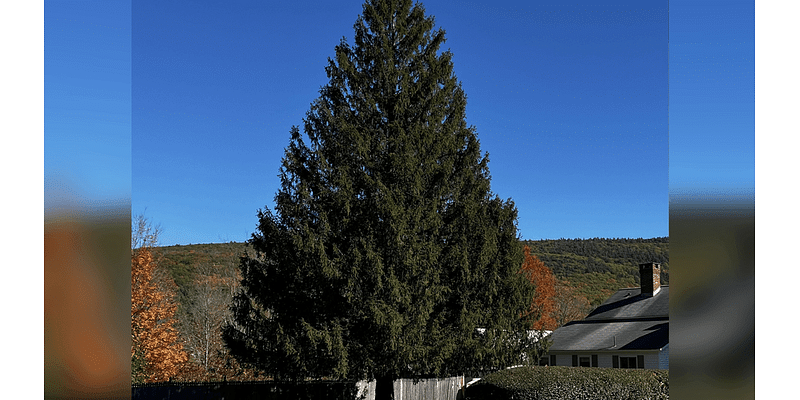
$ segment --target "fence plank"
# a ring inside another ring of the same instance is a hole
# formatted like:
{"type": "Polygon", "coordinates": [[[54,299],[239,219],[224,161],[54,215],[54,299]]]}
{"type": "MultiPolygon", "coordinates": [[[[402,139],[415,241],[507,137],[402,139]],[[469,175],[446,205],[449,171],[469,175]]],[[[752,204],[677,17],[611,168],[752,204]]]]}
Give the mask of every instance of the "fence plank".
{"type": "Polygon", "coordinates": [[[412,379],[399,379],[394,382],[394,392],[396,400],[412,400],[421,399],[444,400],[457,400],[459,392],[464,384],[464,376],[453,377],[437,379],[427,379],[421,380],[415,383],[412,379]]]}

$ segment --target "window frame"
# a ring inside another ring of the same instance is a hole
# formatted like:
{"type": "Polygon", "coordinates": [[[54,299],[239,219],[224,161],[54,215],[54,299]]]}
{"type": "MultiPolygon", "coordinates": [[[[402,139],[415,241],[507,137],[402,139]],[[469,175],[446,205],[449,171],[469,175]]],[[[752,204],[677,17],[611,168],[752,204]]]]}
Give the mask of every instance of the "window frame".
{"type": "Polygon", "coordinates": [[[612,355],[612,368],[627,369],[644,369],[644,355],[612,355]],[[623,363],[627,365],[623,367],[623,363]]]}
{"type": "Polygon", "coordinates": [[[619,368],[622,369],[636,369],[637,360],[635,356],[620,356],[619,363],[619,368]]]}

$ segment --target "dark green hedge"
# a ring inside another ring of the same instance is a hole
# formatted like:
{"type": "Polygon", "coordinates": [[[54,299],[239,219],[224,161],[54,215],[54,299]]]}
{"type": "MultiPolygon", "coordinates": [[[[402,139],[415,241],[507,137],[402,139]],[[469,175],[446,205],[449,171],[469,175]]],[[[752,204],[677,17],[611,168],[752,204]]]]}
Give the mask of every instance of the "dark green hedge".
{"type": "Polygon", "coordinates": [[[466,399],[478,400],[489,399],[558,400],[573,399],[610,400],[669,399],[669,375],[667,370],[621,369],[599,368],[557,367],[523,367],[500,371],[492,374],[466,389],[466,399]]]}

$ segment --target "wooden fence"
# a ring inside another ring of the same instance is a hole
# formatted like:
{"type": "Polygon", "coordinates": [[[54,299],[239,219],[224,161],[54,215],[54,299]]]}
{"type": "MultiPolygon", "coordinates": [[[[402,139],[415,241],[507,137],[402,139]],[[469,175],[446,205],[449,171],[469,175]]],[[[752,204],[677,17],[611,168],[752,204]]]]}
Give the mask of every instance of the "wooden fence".
{"type": "MultiPolygon", "coordinates": [[[[458,400],[462,398],[461,393],[465,383],[463,376],[436,379],[424,379],[416,382],[412,379],[399,379],[394,381],[394,394],[395,400],[414,400],[418,399],[443,400],[458,400]]],[[[357,382],[358,396],[364,396],[364,400],[374,400],[375,392],[375,381],[368,382],[364,381],[357,382]]]]}

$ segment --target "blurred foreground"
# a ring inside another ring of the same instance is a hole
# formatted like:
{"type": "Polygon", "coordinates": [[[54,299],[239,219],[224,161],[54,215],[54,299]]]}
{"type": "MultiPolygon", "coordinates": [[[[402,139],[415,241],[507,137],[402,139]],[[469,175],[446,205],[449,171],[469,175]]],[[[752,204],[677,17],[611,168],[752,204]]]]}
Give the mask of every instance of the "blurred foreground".
{"type": "Polygon", "coordinates": [[[670,396],[675,399],[755,399],[755,217],[754,204],[746,203],[724,204],[688,203],[670,206],[670,260],[672,269],[670,307],[670,373],[671,379],[670,396]]]}
{"type": "Polygon", "coordinates": [[[130,204],[81,208],[76,204],[45,209],[44,255],[44,398],[129,398],[131,394],[130,362],[130,204]]]}

